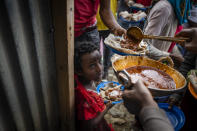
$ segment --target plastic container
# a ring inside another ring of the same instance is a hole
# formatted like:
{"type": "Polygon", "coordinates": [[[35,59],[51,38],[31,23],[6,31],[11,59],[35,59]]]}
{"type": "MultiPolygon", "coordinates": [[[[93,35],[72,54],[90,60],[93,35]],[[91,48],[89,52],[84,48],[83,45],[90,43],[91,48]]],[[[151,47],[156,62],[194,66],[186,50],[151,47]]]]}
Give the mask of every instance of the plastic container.
{"type": "MultiPolygon", "coordinates": [[[[102,82],[98,85],[96,90],[98,94],[99,92],[100,94],[100,88],[104,88],[106,84],[111,83],[118,85],[120,85],[120,83],[113,81],[108,81],[106,82],[102,82]]],[[[123,100],[119,100],[121,101],[113,101],[112,104],[115,104],[123,102],[123,100]]],[[[124,86],[121,86],[121,90],[124,90],[124,86]]],[[[107,103],[107,101],[103,101],[106,103],[107,103]]]]}
{"type": "Polygon", "coordinates": [[[130,12],[142,11],[146,12],[148,9],[152,7],[153,6],[150,6],[142,8],[137,7],[133,6],[130,6],[130,12]]]}
{"type": "Polygon", "coordinates": [[[126,29],[130,28],[128,27],[136,26],[142,29],[143,29],[145,21],[145,18],[143,18],[138,21],[129,21],[125,19],[121,16],[119,16],[119,22],[122,27],[126,29]]]}
{"type": "Polygon", "coordinates": [[[169,97],[171,96],[169,95],[166,96],[154,97],[154,100],[158,103],[163,103],[167,102],[169,97]]]}
{"type": "Polygon", "coordinates": [[[115,49],[110,47],[111,46],[105,45],[111,50],[112,50],[113,53],[123,56],[144,56],[141,54],[129,54],[122,52],[119,51],[115,49]]]}
{"type": "Polygon", "coordinates": [[[172,109],[168,109],[169,104],[167,103],[158,103],[158,106],[164,110],[168,118],[173,126],[175,131],[179,131],[183,126],[185,122],[185,116],[181,109],[180,110],[177,106],[173,106],[172,109]]]}

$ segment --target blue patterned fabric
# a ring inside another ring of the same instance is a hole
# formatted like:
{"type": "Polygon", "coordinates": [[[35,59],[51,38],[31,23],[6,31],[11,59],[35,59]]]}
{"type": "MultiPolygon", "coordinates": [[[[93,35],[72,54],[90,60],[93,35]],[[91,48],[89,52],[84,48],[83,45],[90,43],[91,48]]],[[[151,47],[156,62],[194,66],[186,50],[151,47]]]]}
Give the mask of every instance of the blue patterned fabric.
{"type": "Polygon", "coordinates": [[[190,13],[190,11],[191,5],[190,0],[168,0],[171,4],[173,7],[175,11],[175,13],[178,19],[179,23],[179,25],[182,25],[183,23],[187,23],[187,18],[190,13]]]}

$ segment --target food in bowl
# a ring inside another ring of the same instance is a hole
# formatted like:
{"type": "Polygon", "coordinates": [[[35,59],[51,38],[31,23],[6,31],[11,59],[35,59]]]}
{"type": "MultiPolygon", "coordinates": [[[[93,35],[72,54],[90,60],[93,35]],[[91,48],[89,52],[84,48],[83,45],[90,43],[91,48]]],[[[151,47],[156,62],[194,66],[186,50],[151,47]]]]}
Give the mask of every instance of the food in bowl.
{"type": "Polygon", "coordinates": [[[144,44],[144,46],[139,44],[138,42],[137,44],[135,43],[131,40],[127,38],[125,40],[121,40],[120,44],[122,48],[124,48],[132,50],[135,52],[138,52],[146,50],[146,46],[144,44]]]}
{"type": "MultiPolygon", "coordinates": [[[[154,97],[158,97],[172,95],[170,94],[181,92],[183,91],[184,93],[187,83],[187,82],[185,78],[181,73],[174,69],[157,61],[154,60],[147,57],[139,56],[120,56],[118,57],[112,59],[112,65],[114,72],[115,70],[116,77],[120,71],[125,70],[128,68],[136,66],[146,66],[155,68],[161,71],[166,73],[167,74],[173,79],[176,85],[176,89],[170,89],[172,90],[165,89],[153,88],[149,88],[150,91],[154,97]]],[[[120,81],[118,77],[117,76],[118,80],[120,81]]]]}
{"type": "Polygon", "coordinates": [[[121,98],[122,93],[121,89],[121,85],[117,85],[112,83],[108,83],[110,84],[106,84],[104,88],[100,88],[100,94],[102,98],[106,101],[118,101],[122,100],[122,96],[121,98]]]}
{"type": "Polygon", "coordinates": [[[133,43],[126,38],[122,36],[123,37],[119,37],[112,35],[114,34],[110,34],[105,40],[104,43],[109,47],[113,49],[112,51],[115,50],[118,52],[124,53],[130,55],[143,55],[147,53],[148,51],[148,44],[146,42],[142,41],[138,44],[134,46],[136,47],[132,47],[133,45],[133,43]]]}
{"type": "Polygon", "coordinates": [[[147,16],[145,12],[141,11],[139,11],[136,13],[129,13],[126,11],[122,11],[122,13],[121,11],[119,15],[121,16],[121,17],[129,22],[132,21],[138,22],[143,19],[147,17],[145,16],[147,16]]]}
{"type": "Polygon", "coordinates": [[[125,70],[129,73],[132,83],[136,83],[140,78],[142,80],[146,87],[156,89],[163,89],[172,90],[176,89],[176,85],[173,79],[166,73],[162,71],[152,67],[144,66],[135,66],[133,67],[128,68],[125,70]]]}

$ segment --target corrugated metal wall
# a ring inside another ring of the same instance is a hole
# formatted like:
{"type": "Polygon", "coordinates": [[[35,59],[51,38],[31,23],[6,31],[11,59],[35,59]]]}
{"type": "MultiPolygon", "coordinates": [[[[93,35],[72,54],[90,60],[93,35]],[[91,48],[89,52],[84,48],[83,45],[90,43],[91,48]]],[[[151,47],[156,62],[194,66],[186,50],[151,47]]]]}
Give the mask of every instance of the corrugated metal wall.
{"type": "Polygon", "coordinates": [[[51,14],[49,0],[1,0],[0,5],[0,131],[49,131],[54,131],[59,130],[58,107],[57,93],[56,84],[55,57],[53,39],[53,31],[51,14]]]}

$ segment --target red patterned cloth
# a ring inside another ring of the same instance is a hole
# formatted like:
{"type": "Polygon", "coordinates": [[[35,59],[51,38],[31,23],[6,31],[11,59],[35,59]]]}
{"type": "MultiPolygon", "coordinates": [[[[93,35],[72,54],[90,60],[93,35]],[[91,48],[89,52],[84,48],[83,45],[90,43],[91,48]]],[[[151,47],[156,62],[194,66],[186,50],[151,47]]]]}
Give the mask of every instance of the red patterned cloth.
{"type": "Polygon", "coordinates": [[[145,6],[150,6],[152,1],[153,0],[136,0],[136,3],[139,3],[145,6]]]}
{"type": "MultiPolygon", "coordinates": [[[[75,81],[76,79],[77,86],[75,89],[75,98],[77,114],[77,125],[80,127],[78,127],[81,131],[85,130],[83,126],[84,125],[81,125],[80,121],[89,120],[94,119],[98,114],[99,113],[104,111],[106,107],[102,98],[96,93],[92,91],[88,90],[86,90],[82,84],[82,83],[79,82],[76,76],[75,77],[75,81]]],[[[103,119],[94,129],[94,131],[114,131],[111,125],[108,125],[104,118],[103,119]]]]}

